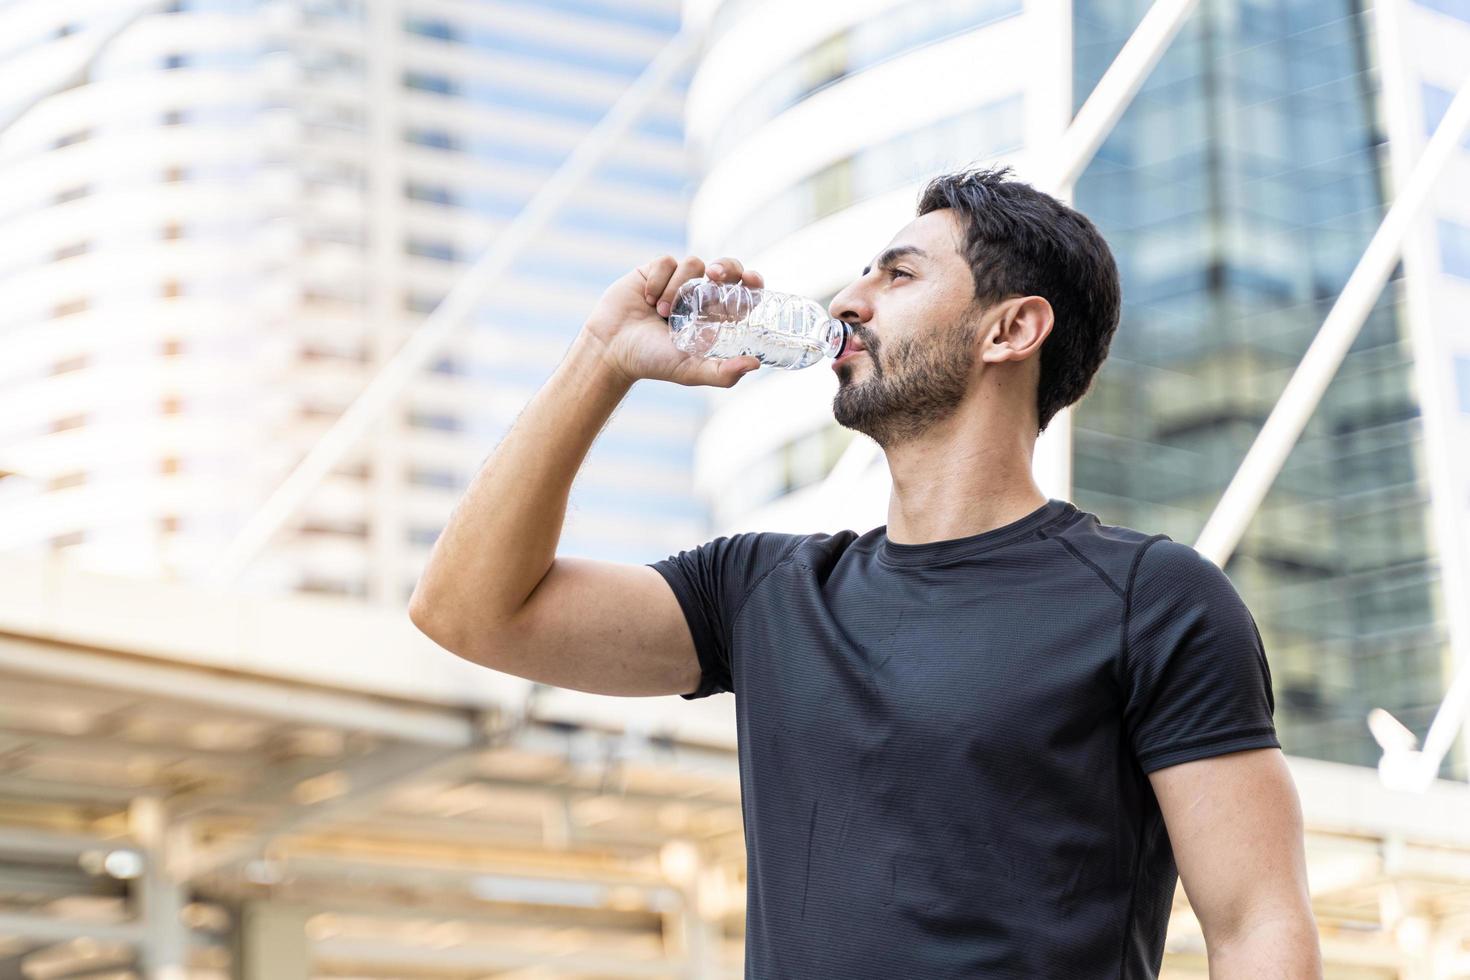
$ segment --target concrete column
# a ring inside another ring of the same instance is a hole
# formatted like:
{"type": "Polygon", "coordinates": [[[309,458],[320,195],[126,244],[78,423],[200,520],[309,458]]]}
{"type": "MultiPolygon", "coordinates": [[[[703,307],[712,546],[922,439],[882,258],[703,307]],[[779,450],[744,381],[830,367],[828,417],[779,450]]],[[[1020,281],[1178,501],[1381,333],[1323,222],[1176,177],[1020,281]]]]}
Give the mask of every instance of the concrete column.
{"type": "Polygon", "coordinates": [[[132,800],[129,810],[129,820],[134,837],[143,849],[144,867],[134,894],[145,933],[139,956],[146,980],[185,980],[188,948],[188,930],[182,920],[182,911],[187,899],[187,887],[173,875],[170,868],[171,845],[177,838],[169,833],[165,808],[161,800],[152,796],[132,800]]]}
{"type": "Polygon", "coordinates": [[[237,976],[242,980],[310,980],[311,970],[310,947],[305,927],[310,910],[300,906],[264,901],[247,902],[242,910],[237,943],[237,976]]]}

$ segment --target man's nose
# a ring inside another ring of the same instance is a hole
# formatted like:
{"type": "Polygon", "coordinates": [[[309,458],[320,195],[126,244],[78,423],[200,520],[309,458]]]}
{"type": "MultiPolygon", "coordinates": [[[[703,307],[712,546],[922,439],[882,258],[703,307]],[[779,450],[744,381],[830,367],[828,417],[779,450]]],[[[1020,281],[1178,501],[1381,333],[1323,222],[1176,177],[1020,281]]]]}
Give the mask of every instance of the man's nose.
{"type": "Polygon", "coordinates": [[[871,319],[872,313],[871,306],[852,285],[841,290],[833,299],[827,311],[832,318],[846,321],[863,323],[871,319]]]}

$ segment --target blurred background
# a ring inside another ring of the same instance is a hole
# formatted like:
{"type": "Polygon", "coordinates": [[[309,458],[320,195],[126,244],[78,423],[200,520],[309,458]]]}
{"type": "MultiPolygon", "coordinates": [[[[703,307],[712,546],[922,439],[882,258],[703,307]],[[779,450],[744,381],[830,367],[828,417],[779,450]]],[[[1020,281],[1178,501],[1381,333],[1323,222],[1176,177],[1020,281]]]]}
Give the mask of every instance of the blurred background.
{"type": "MultiPolygon", "coordinates": [[[[1470,149],[1459,92],[1470,72],[1468,0],[547,0],[0,0],[0,980],[308,980],[312,978],[734,978],[742,976],[745,861],[732,697],[619,699],[541,687],[459,661],[412,628],[405,607],[433,543],[471,477],[560,358],[606,285],[657,254],[738,255],[777,288],[829,301],[911,217],[924,180],[948,168],[1003,163],[1092,216],[1113,246],[1124,279],[1124,319],[1094,388],[1037,443],[1037,482],[1106,522],[1171,535],[1221,562],[1254,614],[1271,661],[1279,733],[1304,803],[1311,885],[1330,979],[1470,977],[1470,791],[1462,710],[1470,646],[1470,149]],[[1293,380],[1319,332],[1338,346],[1314,387],[1293,380]],[[1267,418],[1297,419],[1273,457],[1261,437],[1267,418]]],[[[597,442],[574,488],[561,553],[641,564],[736,530],[866,530],[885,521],[888,480],[880,451],[831,420],[832,372],[764,370],[729,392],[640,383],[597,442]]],[[[1164,976],[1205,977],[1204,943],[1181,888],[1170,927],[1164,976]]]]}

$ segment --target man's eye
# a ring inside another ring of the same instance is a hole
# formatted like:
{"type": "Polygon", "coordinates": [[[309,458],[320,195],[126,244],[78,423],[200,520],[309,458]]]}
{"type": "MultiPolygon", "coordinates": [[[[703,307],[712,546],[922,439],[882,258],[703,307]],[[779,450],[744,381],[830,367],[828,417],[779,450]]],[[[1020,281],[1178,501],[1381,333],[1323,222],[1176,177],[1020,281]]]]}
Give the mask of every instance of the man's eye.
{"type": "Polygon", "coordinates": [[[896,278],[901,275],[907,277],[913,277],[908,271],[897,268],[890,269],[890,275],[896,278]]]}

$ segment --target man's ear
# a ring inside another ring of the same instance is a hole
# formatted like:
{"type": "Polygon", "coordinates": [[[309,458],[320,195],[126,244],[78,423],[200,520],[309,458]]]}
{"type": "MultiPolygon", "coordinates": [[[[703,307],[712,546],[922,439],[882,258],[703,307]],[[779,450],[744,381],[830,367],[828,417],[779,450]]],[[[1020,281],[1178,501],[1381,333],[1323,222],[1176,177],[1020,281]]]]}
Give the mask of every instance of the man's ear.
{"type": "Polygon", "coordinates": [[[988,332],[988,340],[981,357],[988,362],[1026,359],[1037,354],[1054,325],[1054,315],[1050,302],[1043,297],[1034,295],[1008,298],[997,305],[998,315],[988,332]]]}

